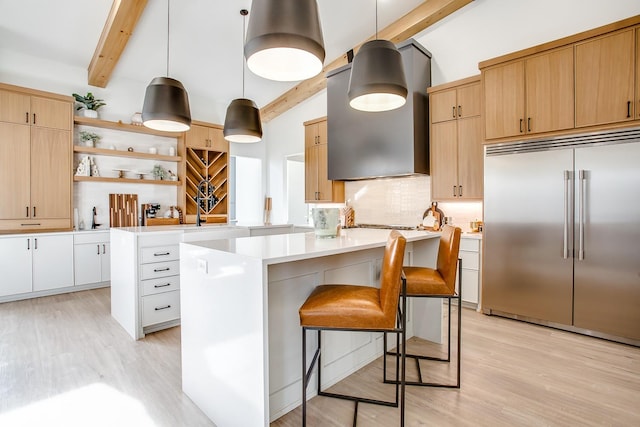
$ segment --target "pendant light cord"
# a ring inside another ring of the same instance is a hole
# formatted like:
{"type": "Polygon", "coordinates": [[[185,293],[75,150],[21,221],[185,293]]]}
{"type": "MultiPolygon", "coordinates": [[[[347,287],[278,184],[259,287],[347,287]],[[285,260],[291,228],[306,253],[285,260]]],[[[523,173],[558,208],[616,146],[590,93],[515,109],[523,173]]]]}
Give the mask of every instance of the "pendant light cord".
{"type": "Polygon", "coordinates": [[[166,74],[168,78],[169,76],[169,51],[170,51],[169,47],[170,21],[170,0],[167,0],[167,43],[166,48],[167,52],[166,57],[167,57],[166,68],[166,74]]]}
{"type": "MultiPolygon", "coordinates": [[[[242,97],[245,98],[245,61],[244,54],[241,48],[242,56],[242,97]]],[[[246,31],[245,27],[246,23],[246,17],[248,13],[249,12],[245,9],[244,9],[240,12],[243,17],[243,23],[242,42],[242,46],[244,47],[246,35],[246,31]]]]}
{"type": "Polygon", "coordinates": [[[378,0],[375,0],[375,38],[377,41],[378,37],[378,0]]]}

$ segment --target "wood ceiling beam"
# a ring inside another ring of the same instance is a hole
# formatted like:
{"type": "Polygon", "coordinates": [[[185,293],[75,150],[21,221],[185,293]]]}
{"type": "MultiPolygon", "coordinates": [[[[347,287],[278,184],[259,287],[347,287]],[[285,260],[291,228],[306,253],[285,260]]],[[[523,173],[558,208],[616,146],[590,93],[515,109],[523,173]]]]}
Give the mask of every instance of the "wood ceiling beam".
{"type": "Polygon", "coordinates": [[[97,46],[92,59],[88,68],[88,81],[89,85],[105,88],[110,79],[111,75],[117,64],[141,15],[147,5],[147,0],[114,0],[97,46]]]}
{"type": "MultiPolygon", "coordinates": [[[[378,32],[378,38],[389,40],[396,44],[411,37],[461,8],[472,2],[474,0],[427,0],[405,15],[378,32]]],[[[325,76],[327,72],[340,67],[348,63],[346,53],[324,67],[321,73],[314,77],[301,82],[262,108],[260,112],[262,121],[268,122],[326,88],[327,82],[325,76]]],[[[354,53],[367,41],[373,39],[375,35],[354,47],[354,53]]]]}

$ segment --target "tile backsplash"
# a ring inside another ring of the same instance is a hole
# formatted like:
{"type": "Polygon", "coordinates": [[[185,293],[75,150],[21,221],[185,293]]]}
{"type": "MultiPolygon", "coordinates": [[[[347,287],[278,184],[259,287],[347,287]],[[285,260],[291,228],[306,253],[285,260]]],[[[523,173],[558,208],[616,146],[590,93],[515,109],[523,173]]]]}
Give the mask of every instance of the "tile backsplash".
{"type": "Polygon", "coordinates": [[[381,178],[369,180],[351,181],[345,183],[345,201],[355,209],[355,220],[357,224],[388,224],[414,226],[422,222],[423,213],[430,204],[430,177],[425,175],[416,175],[416,176],[393,178],[381,178]]]}
{"type": "MultiPolygon", "coordinates": [[[[381,178],[369,180],[349,181],[345,183],[345,201],[355,209],[355,219],[357,224],[388,224],[414,226],[421,223],[425,211],[429,208],[431,203],[430,186],[430,177],[426,175],[415,175],[417,176],[390,178],[381,178]]],[[[453,218],[453,224],[462,228],[463,231],[470,231],[470,221],[482,220],[482,202],[442,202],[438,205],[445,215],[453,218]]]]}

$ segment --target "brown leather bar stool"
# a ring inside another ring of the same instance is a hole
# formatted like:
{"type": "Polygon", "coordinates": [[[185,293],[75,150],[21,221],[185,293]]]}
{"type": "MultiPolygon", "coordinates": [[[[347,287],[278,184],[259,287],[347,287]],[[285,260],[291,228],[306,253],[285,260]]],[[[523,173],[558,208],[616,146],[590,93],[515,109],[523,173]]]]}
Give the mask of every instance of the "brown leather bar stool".
{"type": "Polygon", "coordinates": [[[399,232],[392,230],[386,244],[381,271],[381,288],[343,284],[327,284],[316,287],[299,310],[300,322],[302,329],[302,425],[306,427],[306,408],[307,388],[314,366],[318,364],[317,388],[319,395],[355,401],[354,426],[357,420],[358,406],[359,402],[396,407],[400,406],[400,425],[404,426],[404,347],[406,342],[405,331],[406,320],[404,315],[406,311],[404,306],[399,310],[400,296],[405,284],[402,274],[402,269],[406,240],[399,232]],[[403,343],[399,353],[403,367],[399,368],[399,357],[396,358],[396,378],[395,401],[384,401],[326,392],[321,390],[321,330],[381,332],[397,334],[397,348],[400,348],[400,335],[403,343]],[[306,366],[306,340],[307,330],[317,330],[318,345],[308,370],[306,366]],[[398,381],[398,372],[402,373],[398,381]]]}
{"type": "MultiPolygon", "coordinates": [[[[404,272],[406,279],[406,297],[439,298],[448,300],[448,334],[447,357],[443,358],[412,354],[406,354],[406,358],[413,358],[416,362],[418,373],[418,381],[405,381],[406,385],[410,385],[455,388],[460,388],[461,338],[461,295],[462,283],[461,274],[462,262],[458,259],[461,233],[461,228],[444,225],[440,239],[436,269],[422,267],[404,266],[404,272]],[[456,382],[452,384],[446,384],[423,381],[419,360],[432,360],[444,362],[451,362],[451,308],[453,299],[458,299],[457,338],[457,367],[456,382]],[[458,271],[459,282],[457,286],[459,290],[456,294],[456,271],[458,271]]],[[[394,383],[398,381],[387,379],[385,369],[384,376],[384,383],[394,383]]],[[[386,333],[383,343],[386,349],[386,333]]],[[[396,352],[387,352],[387,354],[396,355],[396,352]]]]}

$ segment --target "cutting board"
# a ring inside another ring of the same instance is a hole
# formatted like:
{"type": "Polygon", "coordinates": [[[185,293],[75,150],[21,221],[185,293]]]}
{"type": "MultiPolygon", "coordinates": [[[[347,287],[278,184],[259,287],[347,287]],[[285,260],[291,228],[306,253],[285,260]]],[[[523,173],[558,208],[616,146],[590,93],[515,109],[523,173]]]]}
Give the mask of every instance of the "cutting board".
{"type": "Polygon", "coordinates": [[[139,225],[138,218],[138,201],[137,194],[109,194],[110,218],[110,227],[134,227],[139,225]]]}

